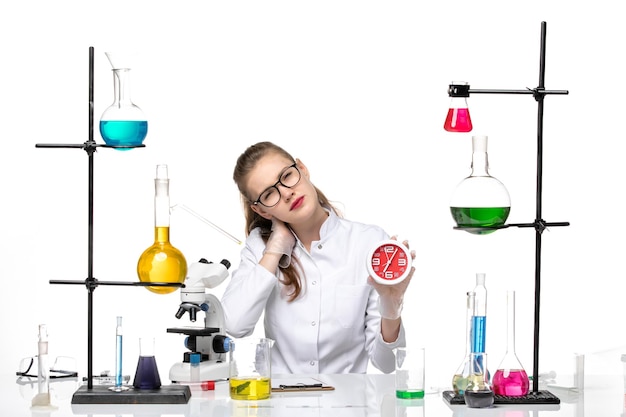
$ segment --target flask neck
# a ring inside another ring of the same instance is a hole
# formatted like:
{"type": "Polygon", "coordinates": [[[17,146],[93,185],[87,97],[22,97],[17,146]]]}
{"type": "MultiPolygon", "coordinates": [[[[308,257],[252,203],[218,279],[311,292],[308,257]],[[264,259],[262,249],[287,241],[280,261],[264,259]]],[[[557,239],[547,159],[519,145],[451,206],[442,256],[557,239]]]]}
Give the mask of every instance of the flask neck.
{"type": "Polygon", "coordinates": [[[170,230],[169,226],[156,226],[155,229],[155,243],[164,244],[169,244],[170,240],[170,230]]]}
{"type": "Polygon", "coordinates": [[[472,136],[472,172],[471,176],[489,176],[488,169],[488,159],[487,146],[488,140],[487,136],[472,136]]]}
{"type": "Polygon", "coordinates": [[[114,89],[114,104],[127,105],[132,105],[130,90],[130,68],[120,68],[118,69],[113,69],[114,89]]]}
{"type": "Polygon", "coordinates": [[[488,170],[488,156],[487,152],[479,151],[474,151],[472,155],[471,176],[474,177],[486,177],[490,176],[488,170]]]}
{"type": "Polygon", "coordinates": [[[473,290],[475,296],[474,305],[475,303],[474,316],[486,316],[487,312],[487,290],[485,284],[485,278],[484,274],[477,274],[476,280],[476,284],[473,290]]]}
{"type": "Polygon", "coordinates": [[[155,181],[155,207],[154,205],[155,213],[155,229],[163,228],[167,228],[169,232],[170,220],[170,209],[169,186],[169,179],[157,179],[155,181]]]}
{"type": "Polygon", "coordinates": [[[515,354],[515,292],[510,290],[507,294],[507,343],[506,352],[515,354]]]}
{"type": "Polygon", "coordinates": [[[467,101],[465,97],[452,97],[450,103],[449,108],[452,109],[462,109],[467,110],[468,106],[467,101]]]}

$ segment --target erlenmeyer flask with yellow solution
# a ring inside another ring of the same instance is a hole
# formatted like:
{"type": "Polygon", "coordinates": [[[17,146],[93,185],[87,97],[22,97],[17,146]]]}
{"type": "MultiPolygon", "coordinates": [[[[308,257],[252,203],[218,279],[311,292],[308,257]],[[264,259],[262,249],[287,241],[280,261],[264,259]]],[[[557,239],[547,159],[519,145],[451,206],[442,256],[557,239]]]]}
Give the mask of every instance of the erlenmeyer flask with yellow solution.
{"type": "MultiPolygon", "coordinates": [[[[184,283],[187,271],[187,263],[183,253],[170,243],[170,205],[168,168],[166,164],[157,165],[155,183],[154,216],[155,221],[154,238],[154,243],[143,252],[138,261],[137,272],[141,282],[168,283],[184,283]]],[[[178,287],[162,286],[148,286],[147,289],[158,294],[166,294],[175,291],[178,287]]]]}

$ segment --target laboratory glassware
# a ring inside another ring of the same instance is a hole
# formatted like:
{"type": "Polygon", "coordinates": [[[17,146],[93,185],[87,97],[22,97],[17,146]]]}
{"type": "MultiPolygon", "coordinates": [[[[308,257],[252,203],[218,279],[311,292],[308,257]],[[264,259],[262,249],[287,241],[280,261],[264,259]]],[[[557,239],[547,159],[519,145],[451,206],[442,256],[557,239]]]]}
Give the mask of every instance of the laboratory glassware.
{"type": "MultiPolygon", "coordinates": [[[[155,221],[154,243],[143,252],[138,261],[137,272],[141,282],[184,283],[187,271],[187,263],[183,253],[170,243],[170,208],[169,187],[168,168],[166,164],[157,165],[155,183],[154,215],[155,221]]],[[[153,292],[160,294],[172,293],[177,287],[156,286],[145,287],[153,292]]]]}
{"type": "Polygon", "coordinates": [[[116,322],[116,330],[115,332],[116,336],[115,349],[116,353],[115,364],[115,382],[113,386],[108,389],[115,392],[120,392],[128,390],[129,388],[123,385],[123,372],[122,368],[123,358],[123,338],[122,317],[117,315],[116,322]]]}
{"type": "Polygon", "coordinates": [[[505,355],[494,374],[492,384],[495,395],[516,396],[525,396],[529,391],[529,379],[527,374],[517,356],[515,350],[515,291],[507,291],[507,346],[505,355]]]}
{"type": "MultiPolygon", "coordinates": [[[[485,273],[476,273],[476,283],[473,291],[475,295],[474,312],[472,318],[472,331],[471,329],[472,347],[471,352],[485,352],[486,338],[487,301],[487,290],[485,284],[485,273]]],[[[488,369],[485,369],[487,380],[488,382],[490,379],[490,374],[488,369]]]]}
{"type": "Polygon", "coordinates": [[[31,405],[33,408],[46,407],[50,407],[49,379],[48,356],[48,340],[47,325],[43,324],[39,324],[38,347],[38,354],[37,358],[38,362],[38,393],[32,400],[31,405]]]}
{"type": "Polygon", "coordinates": [[[473,128],[467,102],[467,97],[469,97],[469,86],[467,82],[455,81],[449,87],[449,94],[451,97],[449,108],[444,124],[444,130],[451,132],[470,132],[473,128]]]}
{"type": "Polygon", "coordinates": [[[49,379],[48,356],[48,342],[47,325],[41,324],[39,327],[38,356],[38,375],[39,393],[42,394],[49,395],[49,379]]]}
{"type": "Polygon", "coordinates": [[[623,379],[624,399],[624,403],[623,401],[624,407],[624,413],[621,415],[626,415],[626,354],[622,354],[620,358],[621,358],[622,365],[623,371],[623,379]]]}
{"type": "Polygon", "coordinates": [[[414,399],[406,399],[396,398],[395,407],[395,414],[386,413],[387,409],[383,410],[381,406],[381,412],[380,416],[388,416],[395,415],[395,417],[423,417],[426,415],[425,410],[425,402],[424,398],[414,399]]]}
{"type": "Polygon", "coordinates": [[[484,408],[492,406],[494,402],[494,394],[487,380],[487,354],[480,352],[473,352],[470,356],[470,375],[467,387],[464,393],[464,397],[466,405],[471,408],[484,408]]]}
{"type": "Polygon", "coordinates": [[[147,389],[145,390],[157,389],[161,387],[161,382],[155,357],[155,342],[153,337],[141,337],[139,340],[140,348],[140,352],[133,385],[137,389],[147,389]]]}
{"type": "Polygon", "coordinates": [[[425,349],[422,347],[399,347],[395,349],[396,362],[395,373],[395,379],[396,397],[403,399],[415,399],[424,397],[425,389],[425,349]]]}
{"type": "Polygon", "coordinates": [[[107,145],[118,146],[128,146],[115,149],[122,150],[128,150],[135,146],[143,144],[148,131],[148,123],[143,111],[132,102],[130,76],[132,54],[123,53],[105,52],[107,57],[113,69],[114,101],[103,113],[101,117],[99,127],[102,138],[107,145]]]}
{"type": "Polygon", "coordinates": [[[452,379],[452,386],[455,394],[463,395],[464,392],[468,384],[468,379],[470,375],[470,356],[472,348],[472,318],[474,313],[475,297],[475,293],[471,291],[467,292],[466,311],[466,341],[465,352],[463,360],[457,369],[452,379]]]}
{"type": "Polygon", "coordinates": [[[509,193],[503,183],[489,174],[488,167],[487,136],[472,136],[472,155],[471,174],[457,185],[450,202],[451,214],[459,229],[475,234],[482,235],[491,233],[504,225],[509,215],[511,206],[509,193]]]}
{"type": "Polygon", "coordinates": [[[271,393],[271,348],[274,342],[273,340],[266,338],[260,338],[248,337],[250,338],[234,339],[230,339],[229,362],[229,376],[230,398],[236,400],[260,400],[269,398],[271,393]]]}
{"type": "Polygon", "coordinates": [[[486,330],[487,300],[487,290],[485,284],[485,273],[476,273],[476,283],[473,291],[475,295],[474,311],[472,319],[472,352],[485,352],[486,330]]]}

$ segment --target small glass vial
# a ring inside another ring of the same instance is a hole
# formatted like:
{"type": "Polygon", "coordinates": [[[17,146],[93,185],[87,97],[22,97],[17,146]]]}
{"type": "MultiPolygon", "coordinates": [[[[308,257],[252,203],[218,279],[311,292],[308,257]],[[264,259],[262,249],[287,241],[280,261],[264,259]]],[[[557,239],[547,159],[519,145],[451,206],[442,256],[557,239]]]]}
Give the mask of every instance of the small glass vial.
{"type": "Polygon", "coordinates": [[[444,125],[444,130],[451,132],[470,132],[473,128],[467,104],[467,97],[469,97],[469,86],[467,82],[458,81],[454,81],[449,87],[449,96],[451,97],[451,101],[444,125]]]}
{"type": "Polygon", "coordinates": [[[507,346],[505,355],[494,375],[493,380],[493,389],[496,395],[513,396],[513,397],[524,396],[529,392],[529,379],[527,374],[516,355],[515,348],[515,291],[507,291],[507,346]]]}
{"type": "Polygon", "coordinates": [[[464,397],[466,405],[471,408],[484,408],[491,407],[494,402],[494,394],[488,382],[487,373],[487,354],[475,352],[470,354],[470,376],[468,385],[464,393],[464,397]]]}
{"type": "Polygon", "coordinates": [[[489,174],[488,169],[487,136],[472,136],[472,143],[473,152],[472,154],[471,175],[458,184],[451,199],[450,208],[452,216],[457,225],[458,229],[474,234],[482,235],[491,233],[503,226],[509,215],[511,206],[509,193],[506,188],[500,181],[489,174]]]}
{"type": "Polygon", "coordinates": [[[452,387],[456,395],[463,395],[469,381],[470,371],[470,355],[472,347],[472,318],[474,313],[475,299],[475,292],[467,292],[466,311],[466,333],[465,340],[466,338],[465,352],[463,360],[457,369],[452,380],[452,387]]]}
{"type": "Polygon", "coordinates": [[[115,146],[119,150],[128,150],[143,143],[148,131],[148,123],[142,110],[132,102],[130,91],[130,69],[129,54],[107,52],[106,55],[113,68],[114,96],[114,101],[102,114],[99,126],[100,134],[107,145],[115,146]]]}
{"type": "MultiPolygon", "coordinates": [[[[137,272],[141,282],[180,283],[184,282],[187,272],[187,263],[183,253],[170,243],[170,207],[168,170],[167,165],[157,165],[155,183],[155,199],[154,208],[155,222],[154,243],[141,254],[137,266],[137,272]]],[[[159,286],[148,286],[147,289],[158,294],[166,294],[175,291],[177,287],[159,286]]]]}

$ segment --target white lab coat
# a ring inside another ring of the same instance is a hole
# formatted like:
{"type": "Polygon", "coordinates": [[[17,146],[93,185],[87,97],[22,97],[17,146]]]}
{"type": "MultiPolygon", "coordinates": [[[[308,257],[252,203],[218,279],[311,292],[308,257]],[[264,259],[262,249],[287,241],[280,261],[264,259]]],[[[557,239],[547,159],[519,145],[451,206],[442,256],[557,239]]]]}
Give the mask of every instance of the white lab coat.
{"type": "Polygon", "coordinates": [[[272,373],[366,373],[369,358],[375,367],[386,374],[395,370],[395,357],[393,349],[406,344],[403,325],[396,341],[388,344],[382,339],[378,306],[378,293],[367,282],[366,256],[373,245],[389,237],[380,227],[348,221],[331,212],[320,230],[320,241],[312,241],[310,254],[298,240],[293,253],[300,261],[303,271],[303,293],[294,302],[288,302],[289,289],[280,283],[276,276],[258,264],[265,247],[258,229],[253,230],[246,240],[239,267],[234,271],[222,298],[228,334],[236,338],[250,336],[264,311],[265,336],[275,341],[272,350],[272,373]]]}

